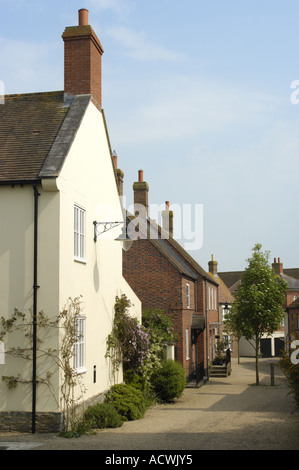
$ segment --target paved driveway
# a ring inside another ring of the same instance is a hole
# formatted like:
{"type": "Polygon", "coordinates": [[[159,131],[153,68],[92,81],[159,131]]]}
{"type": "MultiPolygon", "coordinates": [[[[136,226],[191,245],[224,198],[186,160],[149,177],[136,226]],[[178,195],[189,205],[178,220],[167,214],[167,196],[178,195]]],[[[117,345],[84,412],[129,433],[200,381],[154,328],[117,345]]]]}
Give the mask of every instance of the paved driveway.
{"type": "Polygon", "coordinates": [[[187,388],[183,396],[173,404],[160,405],[150,409],[142,420],[124,423],[122,428],[100,431],[95,435],[81,437],[77,439],[64,439],[50,434],[32,435],[0,434],[0,447],[10,449],[63,450],[127,450],[166,450],[177,451],[200,450],[299,450],[299,414],[295,410],[295,405],[275,359],[261,359],[260,364],[260,387],[254,386],[255,378],[254,359],[241,357],[241,365],[233,360],[231,377],[223,378],[211,378],[207,384],[199,388],[187,388]],[[275,362],[275,386],[270,386],[270,362],[275,362]]]}

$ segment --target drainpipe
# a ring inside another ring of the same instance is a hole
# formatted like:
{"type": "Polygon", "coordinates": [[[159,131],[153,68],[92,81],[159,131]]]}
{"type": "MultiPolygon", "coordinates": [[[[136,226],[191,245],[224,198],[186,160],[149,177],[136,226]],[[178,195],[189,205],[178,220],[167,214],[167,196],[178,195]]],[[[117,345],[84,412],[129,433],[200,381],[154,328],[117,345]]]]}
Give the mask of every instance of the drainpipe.
{"type": "Polygon", "coordinates": [[[209,379],[209,375],[208,358],[209,345],[208,342],[208,319],[207,302],[207,279],[205,279],[205,307],[206,325],[206,350],[207,368],[207,379],[209,379]]]}
{"type": "Polygon", "coordinates": [[[37,383],[36,379],[36,375],[37,349],[37,291],[39,287],[37,284],[37,255],[38,227],[38,197],[40,194],[38,193],[36,184],[33,185],[34,197],[34,261],[33,300],[33,360],[32,383],[32,433],[34,434],[36,431],[36,387],[37,383]]]}

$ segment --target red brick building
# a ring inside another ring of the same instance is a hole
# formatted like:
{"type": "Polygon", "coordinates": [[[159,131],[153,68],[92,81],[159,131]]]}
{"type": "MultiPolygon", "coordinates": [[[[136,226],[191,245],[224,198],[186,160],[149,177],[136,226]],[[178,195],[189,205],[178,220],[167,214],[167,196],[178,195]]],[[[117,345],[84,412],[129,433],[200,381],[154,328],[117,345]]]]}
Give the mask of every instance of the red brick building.
{"type": "Polygon", "coordinates": [[[174,346],[176,360],[184,366],[187,378],[194,377],[196,369],[198,381],[208,374],[208,360],[213,360],[215,352],[215,337],[218,333],[219,323],[218,300],[218,284],[182,247],[173,237],[173,213],[168,209],[170,204],[166,203],[166,209],[162,212],[163,228],[148,217],[148,184],[143,181],[143,172],[139,170],[139,181],[133,184],[135,215],[127,215],[127,224],[137,231],[137,240],[133,242],[131,248],[123,254],[123,275],[141,301],[143,311],[148,308],[157,308],[173,316],[175,329],[179,339],[174,346]]]}

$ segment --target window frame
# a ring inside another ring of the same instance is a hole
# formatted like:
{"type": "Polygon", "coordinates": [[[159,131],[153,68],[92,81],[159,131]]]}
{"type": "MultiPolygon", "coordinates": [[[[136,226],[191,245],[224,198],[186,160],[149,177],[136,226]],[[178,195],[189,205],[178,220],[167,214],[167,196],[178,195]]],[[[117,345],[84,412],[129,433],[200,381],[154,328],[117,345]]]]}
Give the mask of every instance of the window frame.
{"type": "Polygon", "coordinates": [[[86,212],[85,208],[75,203],[74,206],[74,261],[86,262],[86,248],[85,244],[86,234],[86,212]]]}
{"type": "Polygon", "coordinates": [[[86,317],[82,315],[78,315],[75,319],[75,337],[73,347],[73,370],[77,373],[81,373],[86,372],[86,355],[85,351],[86,343],[86,317]]]}
{"type": "Polygon", "coordinates": [[[189,344],[190,340],[189,335],[189,331],[187,328],[185,331],[186,348],[186,360],[190,360],[190,346],[189,344]]]}
{"type": "Polygon", "coordinates": [[[186,283],[186,301],[187,309],[190,309],[191,307],[191,302],[190,287],[190,283],[186,283]]]}

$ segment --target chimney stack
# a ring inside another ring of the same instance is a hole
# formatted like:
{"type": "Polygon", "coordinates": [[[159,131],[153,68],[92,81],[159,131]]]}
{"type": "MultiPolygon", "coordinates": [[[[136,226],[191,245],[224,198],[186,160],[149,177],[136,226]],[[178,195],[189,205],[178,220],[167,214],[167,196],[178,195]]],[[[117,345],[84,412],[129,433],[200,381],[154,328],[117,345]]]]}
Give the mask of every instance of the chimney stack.
{"type": "Polygon", "coordinates": [[[169,201],[166,201],[165,204],[166,208],[162,212],[162,228],[168,232],[170,236],[173,236],[173,211],[170,211],[169,208],[169,201]]]}
{"type": "Polygon", "coordinates": [[[133,183],[134,199],[134,212],[136,216],[140,212],[139,208],[135,206],[139,205],[140,207],[140,205],[144,206],[145,210],[145,215],[148,216],[148,197],[149,187],[147,183],[143,181],[143,170],[139,170],[138,175],[138,182],[133,183]]]}
{"type": "Polygon", "coordinates": [[[88,10],[82,8],[78,13],[78,26],[66,27],[62,36],[64,43],[64,90],[67,95],[76,95],[91,94],[95,105],[101,110],[102,106],[102,88],[101,65],[101,58],[104,51],[98,38],[92,28],[88,23],[88,10]]]}
{"type": "Polygon", "coordinates": [[[118,159],[116,151],[114,150],[112,155],[113,159],[114,166],[116,174],[119,191],[119,194],[122,198],[123,196],[123,190],[124,172],[123,174],[122,170],[118,169],[118,159]]]}
{"type": "Polygon", "coordinates": [[[214,260],[214,255],[212,255],[211,260],[208,264],[209,268],[209,272],[214,275],[216,275],[218,271],[218,262],[214,260]]]}
{"type": "Polygon", "coordinates": [[[280,258],[277,259],[277,263],[276,261],[276,258],[274,258],[274,263],[272,263],[272,267],[276,274],[283,274],[283,263],[280,262],[280,258]]]}

